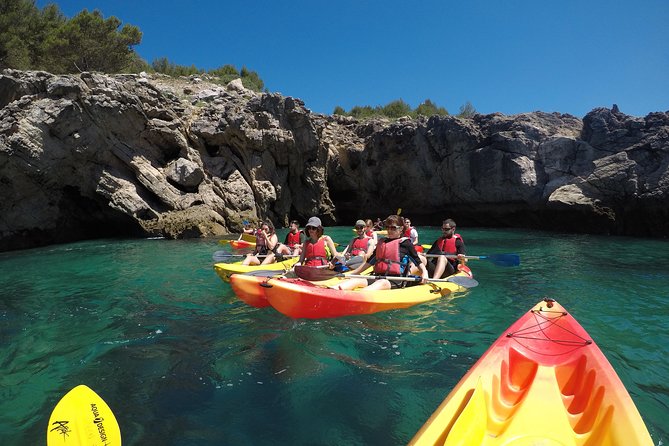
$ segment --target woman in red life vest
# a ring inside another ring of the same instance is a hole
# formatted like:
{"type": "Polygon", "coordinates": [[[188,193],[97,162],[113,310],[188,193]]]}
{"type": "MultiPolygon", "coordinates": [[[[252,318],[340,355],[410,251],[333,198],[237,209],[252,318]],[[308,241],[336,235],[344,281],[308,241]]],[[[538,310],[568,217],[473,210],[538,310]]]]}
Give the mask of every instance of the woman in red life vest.
{"type": "Polygon", "coordinates": [[[308,221],[305,229],[307,237],[302,246],[302,251],[300,255],[299,264],[307,266],[318,266],[327,265],[332,258],[340,256],[332,240],[329,236],[323,234],[324,232],[321,221],[318,217],[311,217],[308,221]]]}
{"type": "Polygon", "coordinates": [[[372,254],[375,246],[374,243],[374,239],[368,236],[366,230],[366,223],[362,220],[358,220],[355,225],[357,236],[351,239],[351,240],[343,252],[343,254],[346,260],[345,264],[350,268],[355,268],[366,261],[372,254]]]}
{"type": "Polygon", "coordinates": [[[464,242],[460,234],[455,233],[456,223],[451,219],[447,219],[442,222],[442,236],[435,241],[427,254],[446,254],[457,255],[457,259],[450,259],[443,256],[428,259],[427,264],[428,271],[431,273],[433,279],[438,279],[452,275],[465,266],[465,258],[466,252],[464,242]]]}
{"type": "Polygon", "coordinates": [[[278,260],[283,260],[283,256],[300,256],[303,238],[303,232],[299,230],[299,223],[297,220],[293,220],[290,225],[290,229],[285,238],[284,243],[278,243],[278,245],[274,251],[268,254],[262,264],[267,264],[276,262],[278,260]]]}
{"type": "Polygon", "coordinates": [[[256,247],[253,254],[248,254],[242,263],[244,265],[255,265],[271,263],[274,261],[273,256],[269,257],[260,258],[257,256],[266,256],[274,252],[278,246],[278,238],[275,232],[273,224],[269,222],[263,222],[259,230],[256,234],[256,247]]]}
{"type": "MultiPolygon", "coordinates": [[[[349,273],[353,275],[357,274],[374,265],[373,275],[404,276],[408,275],[413,265],[420,271],[423,280],[419,283],[424,283],[428,278],[428,272],[425,266],[421,261],[414,246],[408,238],[402,236],[403,220],[401,216],[391,215],[385,221],[385,227],[388,231],[388,237],[380,238],[373,254],[366,262],[349,273]]],[[[339,289],[348,290],[363,287],[367,289],[382,290],[401,287],[407,284],[415,284],[419,282],[408,282],[392,281],[385,279],[348,279],[339,284],[339,289]]]]}
{"type": "Polygon", "coordinates": [[[413,227],[411,226],[411,222],[409,218],[405,218],[404,220],[403,227],[403,236],[409,238],[412,244],[414,245],[418,245],[418,235],[417,230],[413,227]]]}

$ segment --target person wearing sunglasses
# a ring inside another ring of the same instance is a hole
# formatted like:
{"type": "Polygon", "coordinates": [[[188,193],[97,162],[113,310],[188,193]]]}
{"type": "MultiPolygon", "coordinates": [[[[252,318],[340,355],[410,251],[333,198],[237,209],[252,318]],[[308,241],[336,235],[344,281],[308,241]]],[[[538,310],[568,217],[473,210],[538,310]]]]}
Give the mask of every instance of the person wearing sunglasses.
{"type": "Polygon", "coordinates": [[[324,230],[320,219],[314,216],[309,219],[305,228],[306,236],[307,237],[302,246],[302,250],[300,254],[299,264],[307,266],[317,266],[328,265],[333,258],[340,257],[332,240],[329,236],[324,235],[324,230]]]}
{"type": "Polygon", "coordinates": [[[460,234],[455,233],[456,227],[456,222],[452,219],[447,219],[442,222],[442,236],[437,239],[432,245],[426,254],[435,254],[442,255],[444,254],[457,255],[457,259],[450,259],[443,256],[426,260],[428,271],[433,279],[440,279],[454,274],[461,269],[466,268],[465,261],[466,250],[464,242],[460,234]]]}
{"type": "Polygon", "coordinates": [[[415,227],[411,226],[411,220],[408,218],[404,218],[403,225],[403,236],[409,238],[414,246],[418,246],[418,235],[417,231],[415,227]]]}
{"type": "Polygon", "coordinates": [[[275,228],[271,222],[267,221],[262,223],[256,235],[256,246],[252,254],[248,254],[241,264],[246,265],[256,265],[273,263],[275,260],[274,255],[267,255],[270,254],[274,254],[279,245],[278,238],[275,232],[275,228]],[[261,260],[258,256],[267,256],[261,260]]]}
{"type": "Polygon", "coordinates": [[[368,236],[366,222],[362,220],[357,220],[355,227],[357,234],[349,243],[342,253],[345,259],[345,265],[350,268],[355,268],[361,264],[372,255],[375,246],[373,238],[368,236]]]}
{"type": "MultiPolygon", "coordinates": [[[[402,236],[403,218],[397,215],[390,215],[385,221],[385,227],[388,232],[388,237],[380,238],[373,254],[367,261],[353,270],[351,274],[358,274],[373,265],[373,275],[398,276],[406,276],[413,270],[420,271],[423,283],[429,278],[427,269],[419,257],[414,246],[408,238],[402,236]]],[[[349,290],[357,288],[380,290],[403,287],[417,284],[419,282],[392,281],[385,279],[348,279],[339,284],[338,289],[349,290]]]]}

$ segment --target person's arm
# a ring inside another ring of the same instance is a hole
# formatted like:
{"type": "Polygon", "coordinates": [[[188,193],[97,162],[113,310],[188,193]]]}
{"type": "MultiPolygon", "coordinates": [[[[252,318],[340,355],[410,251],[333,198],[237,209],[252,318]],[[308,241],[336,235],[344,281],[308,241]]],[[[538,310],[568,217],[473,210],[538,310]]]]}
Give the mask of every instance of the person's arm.
{"type": "Polygon", "coordinates": [[[304,263],[307,245],[307,241],[305,238],[305,240],[302,244],[302,248],[301,250],[299,259],[297,263],[295,264],[303,265],[304,263]]]}
{"type": "Polygon", "coordinates": [[[345,248],[342,252],[341,255],[345,257],[346,255],[350,250],[350,249],[356,238],[354,237],[345,248]]]}
{"type": "Polygon", "coordinates": [[[364,255],[364,257],[365,261],[369,260],[371,257],[375,250],[375,241],[372,239],[371,238],[368,244],[368,247],[364,255]]]}
{"type": "Polygon", "coordinates": [[[277,247],[278,243],[278,236],[275,234],[266,234],[266,243],[268,252],[272,252],[277,247]]]}
{"type": "Polygon", "coordinates": [[[359,274],[371,266],[371,264],[367,262],[363,262],[363,263],[354,269],[349,272],[348,274],[351,274],[355,275],[359,274]]]}
{"type": "Polygon", "coordinates": [[[420,270],[422,279],[421,283],[425,283],[425,280],[429,279],[429,277],[427,269],[421,260],[416,250],[414,245],[408,240],[402,241],[402,246],[404,246],[408,255],[410,259],[420,270]]]}
{"type": "Polygon", "coordinates": [[[467,262],[465,258],[466,252],[465,246],[463,241],[461,238],[457,238],[455,244],[456,248],[456,252],[458,256],[458,260],[461,264],[465,264],[467,262]]]}
{"type": "Polygon", "coordinates": [[[338,252],[335,246],[333,241],[330,237],[326,235],[325,238],[325,242],[330,252],[332,257],[331,264],[336,260],[337,260],[341,259],[343,263],[343,255],[338,252]]]}

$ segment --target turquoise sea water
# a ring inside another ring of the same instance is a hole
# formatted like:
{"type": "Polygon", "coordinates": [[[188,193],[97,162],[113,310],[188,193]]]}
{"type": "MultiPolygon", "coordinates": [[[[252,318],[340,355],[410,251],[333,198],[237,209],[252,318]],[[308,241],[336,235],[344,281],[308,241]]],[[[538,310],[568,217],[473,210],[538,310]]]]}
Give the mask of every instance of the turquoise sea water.
{"type": "MultiPolygon", "coordinates": [[[[0,254],[0,440],[3,445],[44,445],[49,414],[61,396],[80,383],[93,388],[112,408],[120,424],[124,445],[220,445],[224,444],[397,445],[406,444],[467,370],[510,324],[546,295],[557,300],[571,312],[602,349],[629,390],[657,445],[669,440],[669,302],[669,241],[511,230],[460,229],[470,254],[519,253],[522,266],[506,269],[484,261],[470,261],[480,285],[454,300],[439,300],[416,307],[364,316],[325,320],[290,320],[270,308],[254,309],[240,302],[212,270],[211,253],[224,248],[214,240],[99,240],[0,254]]],[[[349,227],[326,230],[339,243],[346,243],[353,233],[349,227]]],[[[437,228],[418,228],[423,243],[431,243],[438,235],[437,228]]]]}

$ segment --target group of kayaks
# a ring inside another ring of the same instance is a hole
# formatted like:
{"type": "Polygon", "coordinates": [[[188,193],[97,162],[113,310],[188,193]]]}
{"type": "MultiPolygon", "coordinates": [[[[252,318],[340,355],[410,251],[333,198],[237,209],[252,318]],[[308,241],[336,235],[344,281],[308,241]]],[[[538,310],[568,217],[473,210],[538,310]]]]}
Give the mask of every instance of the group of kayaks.
{"type": "MultiPolygon", "coordinates": [[[[499,337],[455,387],[411,441],[411,445],[534,445],[539,446],[654,445],[650,435],[628,392],[605,356],[577,321],[554,300],[545,299],[534,306],[499,337]]],[[[230,285],[240,300],[253,307],[271,307],[288,317],[314,319],[367,314],[408,307],[466,291],[457,281],[425,284],[383,291],[339,290],[336,284],[343,278],[335,277],[321,281],[309,281],[291,276],[290,272],[298,258],[290,258],[277,263],[253,267],[232,263],[216,263],[214,268],[218,275],[230,285]]],[[[456,277],[471,278],[471,272],[461,270],[456,277]]]]}

